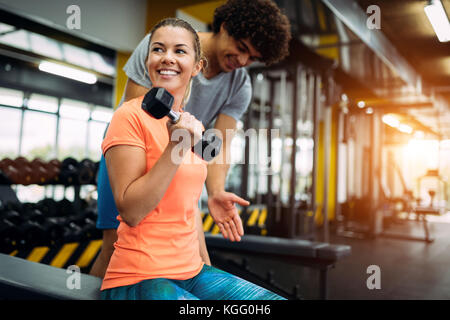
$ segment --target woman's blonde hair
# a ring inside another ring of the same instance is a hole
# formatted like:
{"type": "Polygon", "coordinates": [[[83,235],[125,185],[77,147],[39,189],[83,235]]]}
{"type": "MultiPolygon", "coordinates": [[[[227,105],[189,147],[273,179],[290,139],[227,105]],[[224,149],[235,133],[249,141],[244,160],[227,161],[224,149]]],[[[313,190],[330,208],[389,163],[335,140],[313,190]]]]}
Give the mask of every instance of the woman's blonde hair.
{"type": "MultiPolygon", "coordinates": [[[[154,26],[150,32],[150,37],[149,42],[151,43],[152,36],[156,30],[162,27],[168,26],[177,27],[183,28],[192,33],[194,40],[195,62],[199,64],[201,60],[203,64],[202,69],[206,69],[207,61],[201,50],[200,40],[198,35],[194,28],[186,21],[178,18],[167,18],[160,21],[154,26]]],[[[191,92],[192,82],[192,78],[191,78],[185,92],[182,103],[182,107],[186,105],[189,99],[191,92]]]]}

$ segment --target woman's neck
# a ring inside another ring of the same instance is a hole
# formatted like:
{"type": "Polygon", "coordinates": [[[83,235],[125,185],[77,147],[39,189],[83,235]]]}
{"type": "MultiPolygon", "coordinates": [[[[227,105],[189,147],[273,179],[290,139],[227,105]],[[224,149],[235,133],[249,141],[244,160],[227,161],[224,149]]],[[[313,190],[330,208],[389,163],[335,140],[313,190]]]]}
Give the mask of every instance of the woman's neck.
{"type": "Polygon", "coordinates": [[[183,106],[182,105],[184,94],[182,93],[174,93],[176,94],[172,94],[174,98],[174,102],[172,106],[172,110],[176,112],[180,112],[183,106]]]}

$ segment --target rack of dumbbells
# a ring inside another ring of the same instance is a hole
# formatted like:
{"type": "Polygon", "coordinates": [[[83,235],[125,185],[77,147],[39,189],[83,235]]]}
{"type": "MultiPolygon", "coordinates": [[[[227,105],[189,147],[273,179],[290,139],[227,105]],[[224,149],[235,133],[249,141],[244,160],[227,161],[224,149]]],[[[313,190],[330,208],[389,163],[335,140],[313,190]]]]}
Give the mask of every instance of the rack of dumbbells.
{"type": "Polygon", "coordinates": [[[62,185],[66,188],[74,188],[74,201],[64,199],[57,201],[51,198],[45,198],[35,203],[21,203],[17,198],[13,202],[0,196],[0,252],[12,255],[32,261],[51,265],[62,268],[66,268],[71,265],[77,265],[83,273],[89,269],[101,245],[101,233],[95,226],[97,217],[96,200],[88,201],[79,197],[82,185],[96,185],[98,163],[87,159],[80,161],[68,157],[62,161],[55,159],[47,162],[38,158],[30,161],[23,157],[19,157],[13,160],[6,158],[0,161],[0,183],[3,188],[9,188],[14,185],[29,185],[52,186],[62,185]]]}

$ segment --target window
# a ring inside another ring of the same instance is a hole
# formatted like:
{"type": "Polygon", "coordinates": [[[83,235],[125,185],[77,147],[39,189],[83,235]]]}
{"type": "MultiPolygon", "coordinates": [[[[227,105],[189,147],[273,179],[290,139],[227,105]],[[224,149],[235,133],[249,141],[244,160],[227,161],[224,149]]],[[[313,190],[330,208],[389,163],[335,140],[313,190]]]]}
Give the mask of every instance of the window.
{"type": "Polygon", "coordinates": [[[38,54],[56,59],[61,61],[63,57],[58,42],[52,39],[39,34],[34,33],[30,33],[29,38],[30,36],[30,42],[32,51],[38,54]]]}
{"type": "Polygon", "coordinates": [[[4,88],[0,88],[0,104],[17,107],[21,107],[23,103],[23,92],[16,90],[8,89],[4,88]]]}
{"type": "Polygon", "coordinates": [[[62,100],[60,108],[60,115],[62,118],[66,118],[70,119],[87,121],[88,120],[90,116],[90,112],[88,104],[83,102],[69,99],[62,99],[62,100]]]}
{"type": "Polygon", "coordinates": [[[38,94],[31,94],[30,99],[29,99],[27,104],[28,108],[41,111],[56,113],[58,110],[58,99],[54,97],[46,96],[38,94]]]}
{"type": "Polygon", "coordinates": [[[88,158],[94,161],[100,161],[101,155],[102,153],[101,149],[101,145],[107,125],[107,123],[102,122],[90,121],[88,127],[89,137],[87,143],[88,154],[87,155],[88,158]]]}
{"type": "Polygon", "coordinates": [[[55,157],[55,142],[57,118],[56,114],[54,115],[29,110],[24,113],[23,126],[23,133],[21,150],[21,154],[29,159],[40,158],[44,160],[50,160],[55,157]]]}
{"type": "Polygon", "coordinates": [[[0,159],[7,158],[13,158],[17,157],[19,153],[20,137],[20,127],[22,112],[20,109],[16,109],[4,107],[0,107],[0,135],[1,139],[0,148],[0,159]]]}

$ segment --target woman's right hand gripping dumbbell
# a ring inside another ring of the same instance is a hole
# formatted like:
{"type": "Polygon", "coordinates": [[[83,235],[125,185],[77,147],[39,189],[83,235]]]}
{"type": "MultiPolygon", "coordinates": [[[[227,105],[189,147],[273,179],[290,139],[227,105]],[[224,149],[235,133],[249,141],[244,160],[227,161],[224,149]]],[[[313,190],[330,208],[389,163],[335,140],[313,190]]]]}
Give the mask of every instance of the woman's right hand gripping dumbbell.
{"type": "Polygon", "coordinates": [[[182,112],[178,121],[175,123],[169,120],[167,123],[167,125],[169,132],[169,139],[171,144],[176,147],[178,151],[183,151],[182,156],[186,155],[186,151],[190,151],[194,145],[196,145],[202,138],[202,133],[205,129],[201,122],[188,112],[182,112]]]}

